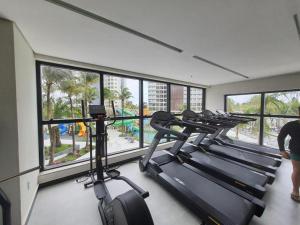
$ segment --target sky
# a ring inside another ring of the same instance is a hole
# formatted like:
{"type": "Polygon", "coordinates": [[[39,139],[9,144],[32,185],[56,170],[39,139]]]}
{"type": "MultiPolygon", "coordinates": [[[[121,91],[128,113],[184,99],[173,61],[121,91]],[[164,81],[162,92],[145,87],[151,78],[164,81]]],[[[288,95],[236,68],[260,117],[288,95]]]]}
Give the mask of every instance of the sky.
{"type": "Polygon", "coordinates": [[[244,103],[249,101],[255,94],[250,94],[248,95],[242,95],[228,96],[230,98],[233,100],[235,101],[233,102],[240,103],[244,103]]]}

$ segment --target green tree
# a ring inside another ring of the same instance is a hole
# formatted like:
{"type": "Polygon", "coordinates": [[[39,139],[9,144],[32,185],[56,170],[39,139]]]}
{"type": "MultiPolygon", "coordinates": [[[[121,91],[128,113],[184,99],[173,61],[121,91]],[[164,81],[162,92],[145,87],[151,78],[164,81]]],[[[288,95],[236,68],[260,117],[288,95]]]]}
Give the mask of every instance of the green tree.
{"type": "Polygon", "coordinates": [[[228,97],[227,98],[227,111],[230,112],[234,112],[235,110],[235,106],[236,104],[233,99],[232,99],[228,97]]]}
{"type": "MultiPolygon", "coordinates": [[[[125,102],[126,101],[132,97],[132,94],[126,86],[125,88],[121,88],[121,90],[118,94],[118,97],[121,101],[121,115],[123,118],[124,114],[124,110],[125,102]]],[[[124,130],[124,120],[122,120],[122,133],[124,130]]]]}
{"type": "Polygon", "coordinates": [[[67,104],[64,100],[64,99],[60,97],[54,102],[53,117],[56,118],[67,118],[69,113],[68,105],[67,104]]]}
{"type": "Polygon", "coordinates": [[[115,90],[111,90],[108,88],[104,88],[104,98],[107,102],[108,100],[108,107],[111,108],[111,102],[116,100],[118,98],[118,94],[115,90]]]}
{"type": "MultiPolygon", "coordinates": [[[[79,93],[80,95],[80,90],[81,88],[78,82],[78,77],[74,76],[73,77],[72,71],[68,70],[64,70],[65,75],[65,79],[64,80],[60,82],[60,86],[59,87],[61,91],[67,95],[68,103],[69,101],[70,111],[70,116],[71,118],[75,118],[74,104],[76,96],[78,96],[79,93]]],[[[71,124],[70,127],[71,128],[70,130],[72,138],[72,142],[73,154],[75,154],[75,129],[74,124],[71,124]]]]}
{"type": "MultiPolygon", "coordinates": [[[[85,72],[81,72],[80,80],[80,84],[82,95],[83,101],[84,99],[85,109],[88,109],[88,104],[89,104],[98,97],[98,93],[96,87],[91,86],[98,81],[99,77],[98,75],[91,73],[85,72]]],[[[88,150],[89,144],[89,131],[87,128],[86,133],[86,143],[85,148],[87,152],[88,150]]]]}
{"type": "Polygon", "coordinates": [[[286,108],[285,103],[283,101],[279,100],[279,96],[278,93],[273,93],[275,94],[267,94],[265,98],[265,112],[269,114],[285,114],[287,109],[286,108]]]}
{"type": "MultiPolygon", "coordinates": [[[[60,69],[53,67],[46,66],[42,67],[42,87],[43,91],[45,94],[45,100],[44,102],[45,110],[43,115],[45,120],[49,120],[53,118],[54,107],[53,106],[53,100],[51,96],[51,95],[55,90],[60,82],[64,79],[64,74],[61,69],[60,69]]],[[[57,126],[51,126],[51,124],[47,124],[48,128],[50,141],[49,158],[49,165],[53,164],[54,160],[54,154],[55,154],[57,139],[56,141],[57,136],[57,132],[59,132],[57,126]]]]}

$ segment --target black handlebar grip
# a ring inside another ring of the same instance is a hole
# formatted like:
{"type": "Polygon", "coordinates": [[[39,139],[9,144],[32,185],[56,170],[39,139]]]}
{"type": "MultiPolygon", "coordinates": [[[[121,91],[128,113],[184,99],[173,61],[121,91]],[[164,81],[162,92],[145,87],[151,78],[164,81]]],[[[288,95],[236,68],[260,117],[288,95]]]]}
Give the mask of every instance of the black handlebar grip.
{"type": "Polygon", "coordinates": [[[113,116],[116,117],[115,106],[114,105],[114,101],[111,101],[113,113],[113,116]]]}

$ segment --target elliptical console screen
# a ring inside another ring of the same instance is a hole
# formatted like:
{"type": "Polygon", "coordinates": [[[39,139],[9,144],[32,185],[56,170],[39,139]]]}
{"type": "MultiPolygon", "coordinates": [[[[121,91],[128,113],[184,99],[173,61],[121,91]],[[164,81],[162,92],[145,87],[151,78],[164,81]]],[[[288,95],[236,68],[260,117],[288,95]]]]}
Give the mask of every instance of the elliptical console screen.
{"type": "Polygon", "coordinates": [[[91,116],[92,117],[94,118],[100,115],[101,115],[105,116],[106,114],[105,106],[103,105],[89,105],[89,112],[91,116]]]}

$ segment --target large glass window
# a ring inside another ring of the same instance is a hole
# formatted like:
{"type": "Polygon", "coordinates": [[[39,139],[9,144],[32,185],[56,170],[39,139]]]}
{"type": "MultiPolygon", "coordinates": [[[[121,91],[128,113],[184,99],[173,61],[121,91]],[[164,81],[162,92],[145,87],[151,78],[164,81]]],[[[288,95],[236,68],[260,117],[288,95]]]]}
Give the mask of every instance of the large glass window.
{"type": "Polygon", "coordinates": [[[259,117],[251,117],[256,119],[256,121],[253,121],[246,124],[240,124],[228,132],[228,136],[234,139],[241,140],[247,142],[259,144],[259,139],[260,125],[260,121],[259,117]]]}
{"type": "Polygon", "coordinates": [[[139,81],[136,79],[131,79],[108,75],[104,75],[104,92],[105,106],[110,117],[112,113],[111,101],[114,101],[115,108],[116,112],[116,116],[121,117],[130,117],[139,115],[139,81]]]}
{"type": "Polygon", "coordinates": [[[190,109],[196,112],[200,112],[204,109],[202,107],[203,99],[203,89],[197,88],[190,88],[190,109]]]}
{"type": "MultiPolygon", "coordinates": [[[[271,117],[267,117],[265,118],[264,119],[264,143],[262,144],[269,146],[277,148],[278,146],[277,137],[282,127],[287,123],[296,119],[282,118],[271,117]]],[[[288,147],[289,138],[287,138],[286,141],[285,146],[288,147]]]]}
{"type": "Polygon", "coordinates": [[[85,100],[87,103],[100,104],[100,78],[99,74],[67,69],[50,66],[42,66],[41,69],[42,100],[43,110],[43,120],[56,119],[62,119],[81,118],[81,100],[85,100]]]}
{"type": "Polygon", "coordinates": [[[277,115],[281,115],[298,116],[298,108],[300,105],[300,91],[292,91],[290,92],[279,92],[269,93],[265,94],[265,114],[277,115]]]}
{"type": "Polygon", "coordinates": [[[176,85],[170,85],[170,91],[171,97],[170,95],[171,101],[171,112],[174,113],[182,113],[187,107],[187,88],[186,86],[176,85]]]}
{"type": "Polygon", "coordinates": [[[139,148],[140,128],[138,119],[130,119],[126,120],[117,120],[114,124],[113,126],[109,126],[108,133],[108,140],[107,144],[108,148],[108,153],[110,154],[139,148]]]}
{"type": "MultiPolygon", "coordinates": [[[[265,94],[265,109],[264,126],[263,143],[269,146],[276,147],[278,146],[277,139],[278,134],[283,126],[288,122],[292,121],[296,119],[294,117],[298,116],[298,108],[300,105],[300,91],[287,91],[283,92],[274,92],[265,94]]],[[[287,138],[285,144],[287,149],[288,146],[289,138],[287,138]]]]}
{"type": "MultiPolygon", "coordinates": [[[[85,126],[82,122],[76,123],[70,123],[48,124],[43,126],[43,136],[44,144],[43,142],[44,150],[44,166],[50,166],[62,164],[67,164],[84,160],[89,159],[90,150],[89,145],[89,140],[87,134],[87,130],[85,126]],[[73,131],[73,127],[74,129],[74,134],[73,131]]],[[[93,143],[93,156],[95,143],[93,143]]],[[[91,127],[95,127],[94,123],[91,127]]]]}
{"type": "MultiPolygon", "coordinates": [[[[143,79],[112,74],[101,71],[92,71],[84,69],[41,62],[37,62],[39,70],[39,74],[40,87],[38,87],[39,100],[40,134],[40,153],[41,165],[43,169],[48,169],[59,166],[66,165],[88,160],[90,156],[89,131],[83,122],[81,111],[82,99],[85,104],[87,116],[89,115],[88,108],[88,104],[104,104],[109,117],[112,117],[112,101],[114,101],[117,119],[113,126],[110,126],[108,130],[108,154],[113,154],[135,149],[149,145],[153,139],[156,132],[150,125],[151,115],[157,111],[170,111],[178,116],[187,108],[188,96],[188,88],[190,88],[190,96],[191,109],[197,112],[202,111],[203,93],[203,89],[143,79]],[[140,95],[142,87],[144,93],[140,95]],[[144,115],[139,115],[141,111],[144,115]]],[[[95,156],[95,140],[93,140],[92,147],[92,155],[95,156]]],[[[94,134],[95,132],[95,123],[90,123],[94,134]]],[[[168,139],[163,139],[161,143],[166,142],[168,139]]]]}
{"type": "Polygon", "coordinates": [[[239,95],[227,96],[226,100],[227,110],[228,112],[233,113],[255,114],[259,114],[261,109],[261,95],[259,94],[248,94],[244,95],[239,95]]]}
{"type": "Polygon", "coordinates": [[[143,81],[143,103],[144,101],[143,111],[144,115],[152,115],[154,112],[159,111],[167,111],[167,103],[168,105],[167,98],[167,84],[163,83],[147,81],[143,81]]]}
{"type": "Polygon", "coordinates": [[[84,100],[86,108],[88,104],[100,104],[100,75],[96,73],[92,73],[78,70],[74,70],[50,66],[40,66],[41,71],[42,111],[42,117],[44,122],[43,129],[43,150],[44,166],[50,166],[69,163],[83,159],[89,154],[88,137],[88,131],[82,122],[76,123],[67,122],[69,120],[81,117],[81,100],[84,100]],[[49,121],[53,119],[64,119],[65,122],[58,122],[54,124],[49,121]]]}
{"type": "MultiPolygon", "coordinates": [[[[300,105],[300,91],[283,91],[279,92],[274,92],[238,95],[232,95],[226,96],[226,111],[233,113],[250,115],[253,114],[257,118],[256,122],[252,122],[248,124],[240,125],[228,132],[229,135],[233,138],[237,138],[245,141],[258,143],[276,148],[278,148],[277,138],[280,131],[283,126],[290,121],[297,119],[298,113],[298,108],[300,105]],[[264,107],[260,106],[264,103],[264,107]],[[262,129],[259,128],[261,124],[262,129]]],[[[288,147],[289,137],[286,140],[286,148],[288,147]]]]}

